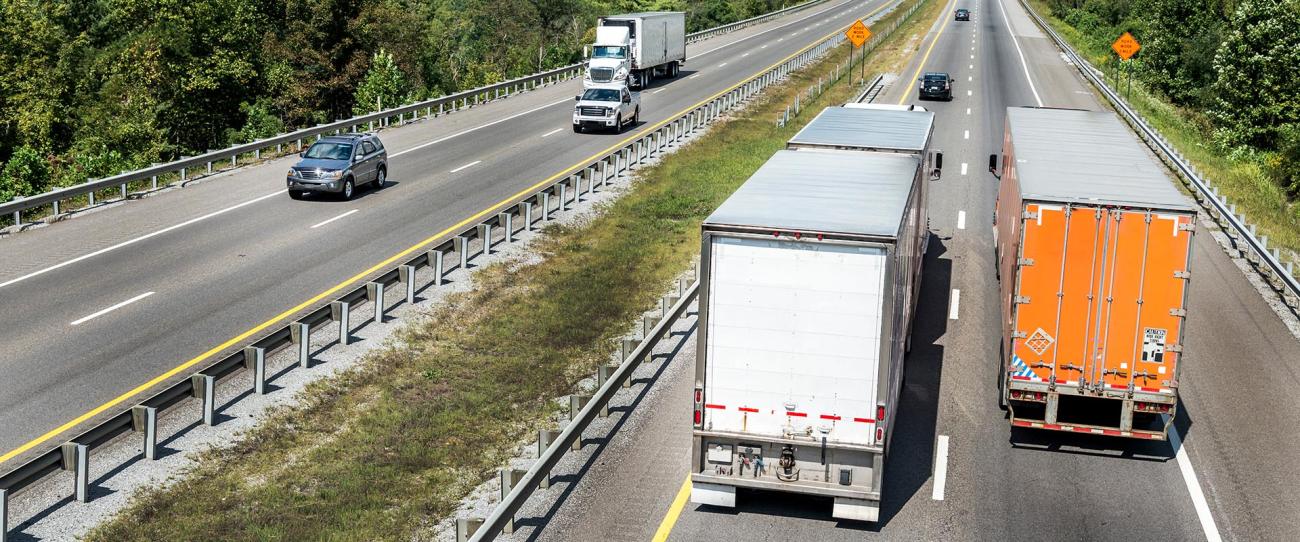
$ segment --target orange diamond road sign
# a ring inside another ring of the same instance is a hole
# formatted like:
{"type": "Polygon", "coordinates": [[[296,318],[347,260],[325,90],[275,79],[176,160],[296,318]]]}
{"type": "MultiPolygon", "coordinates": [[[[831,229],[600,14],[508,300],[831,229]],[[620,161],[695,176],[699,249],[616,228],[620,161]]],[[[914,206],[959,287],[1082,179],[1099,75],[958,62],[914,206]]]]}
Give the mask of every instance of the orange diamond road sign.
{"type": "Polygon", "coordinates": [[[863,22],[859,19],[845,31],[846,37],[852,42],[855,47],[860,48],[871,36],[871,32],[863,22]]]}
{"type": "Polygon", "coordinates": [[[1127,31],[1112,44],[1112,49],[1124,60],[1130,59],[1141,47],[1135,38],[1127,31]]]}

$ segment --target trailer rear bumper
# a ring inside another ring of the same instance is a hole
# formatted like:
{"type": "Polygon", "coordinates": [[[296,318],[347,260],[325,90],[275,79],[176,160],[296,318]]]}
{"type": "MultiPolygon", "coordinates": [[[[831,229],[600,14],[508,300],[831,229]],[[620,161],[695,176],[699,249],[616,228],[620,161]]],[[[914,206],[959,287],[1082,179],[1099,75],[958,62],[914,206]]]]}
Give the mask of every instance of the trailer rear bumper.
{"type": "Polygon", "coordinates": [[[1075,385],[1050,385],[1045,382],[1007,379],[1006,383],[1010,422],[1013,427],[1091,434],[1146,440],[1166,440],[1168,430],[1176,413],[1178,399],[1176,393],[1156,393],[1147,391],[1112,389],[1092,390],[1075,385]]]}
{"type": "Polygon", "coordinates": [[[788,483],[757,479],[748,479],[697,473],[692,473],[692,478],[691,503],[725,507],[736,507],[735,492],[738,487],[768,491],[814,495],[833,498],[832,518],[871,522],[879,521],[880,494],[876,492],[857,490],[835,485],[816,482],[800,482],[788,483]]]}

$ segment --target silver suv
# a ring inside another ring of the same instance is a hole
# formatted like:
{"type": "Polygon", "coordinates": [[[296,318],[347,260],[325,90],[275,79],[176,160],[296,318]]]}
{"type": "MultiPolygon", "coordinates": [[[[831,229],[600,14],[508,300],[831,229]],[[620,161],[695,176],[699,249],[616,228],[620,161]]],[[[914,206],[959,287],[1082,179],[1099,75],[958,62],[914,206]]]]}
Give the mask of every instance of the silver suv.
{"type": "Polygon", "coordinates": [[[368,133],[362,134],[351,133],[321,138],[300,154],[302,159],[287,172],[287,187],[291,199],[302,199],[307,192],[323,192],[337,195],[346,200],[352,198],[357,187],[372,182],[376,189],[381,189],[386,185],[388,167],[386,150],[377,136],[368,133]]]}

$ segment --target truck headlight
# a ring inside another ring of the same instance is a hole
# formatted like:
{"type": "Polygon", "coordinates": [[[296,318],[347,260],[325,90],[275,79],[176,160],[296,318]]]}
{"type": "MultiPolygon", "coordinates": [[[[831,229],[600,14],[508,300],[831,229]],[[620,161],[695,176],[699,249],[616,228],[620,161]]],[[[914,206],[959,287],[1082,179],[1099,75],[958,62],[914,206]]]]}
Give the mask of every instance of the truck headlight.
{"type": "Polygon", "coordinates": [[[343,171],[341,170],[337,170],[331,171],[325,174],[327,178],[338,179],[342,177],[343,171]]]}
{"type": "Polygon", "coordinates": [[[297,173],[295,169],[290,168],[287,173],[287,177],[294,177],[297,173]]]}
{"type": "Polygon", "coordinates": [[[615,81],[622,81],[626,79],[628,75],[628,72],[626,68],[620,68],[615,75],[614,78],[615,81]]]}

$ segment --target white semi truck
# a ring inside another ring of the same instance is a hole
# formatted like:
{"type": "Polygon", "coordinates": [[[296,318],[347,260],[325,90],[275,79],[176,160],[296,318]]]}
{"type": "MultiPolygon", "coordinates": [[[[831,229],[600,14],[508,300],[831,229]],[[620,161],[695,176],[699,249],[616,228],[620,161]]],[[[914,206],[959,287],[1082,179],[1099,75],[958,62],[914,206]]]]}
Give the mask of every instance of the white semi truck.
{"type": "Polygon", "coordinates": [[[596,40],[589,52],[588,65],[584,77],[584,86],[624,82],[632,89],[642,88],[656,76],[675,77],[686,60],[685,39],[685,12],[647,12],[601,17],[596,28],[596,40]]]}
{"type": "Polygon", "coordinates": [[[863,521],[878,521],[885,459],[897,413],[909,332],[915,309],[927,232],[926,179],[935,175],[941,159],[928,150],[934,115],[930,112],[850,107],[827,108],[775,154],[702,224],[700,320],[693,400],[692,503],[735,507],[737,487],[833,497],[833,517],[863,521]]]}

